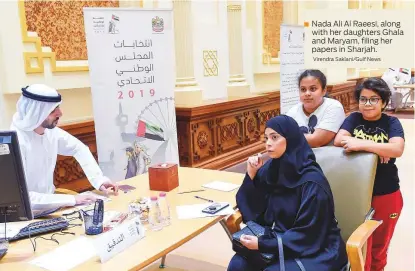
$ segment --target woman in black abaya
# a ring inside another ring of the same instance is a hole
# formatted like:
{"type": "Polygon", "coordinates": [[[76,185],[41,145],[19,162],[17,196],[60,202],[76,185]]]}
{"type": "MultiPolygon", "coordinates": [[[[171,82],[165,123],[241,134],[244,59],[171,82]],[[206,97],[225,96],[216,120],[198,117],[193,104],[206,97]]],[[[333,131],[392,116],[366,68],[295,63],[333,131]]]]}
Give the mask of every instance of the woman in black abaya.
{"type": "Polygon", "coordinates": [[[312,151],[294,119],[284,115],[272,118],[267,122],[265,131],[266,149],[270,158],[264,165],[260,157],[249,157],[246,177],[236,196],[237,205],[242,214],[244,222],[253,221],[265,227],[265,235],[260,237],[242,235],[241,240],[242,245],[251,250],[252,254],[243,255],[236,253],[228,267],[228,271],[263,270],[269,271],[280,270],[278,243],[276,236],[280,236],[282,240],[285,263],[285,270],[294,271],[300,271],[300,265],[307,271],[322,271],[341,270],[347,263],[347,253],[335,218],[333,197],[329,184],[316,160],[312,151]],[[260,260],[260,253],[269,253],[277,255],[274,262],[266,264],[260,260]]]}

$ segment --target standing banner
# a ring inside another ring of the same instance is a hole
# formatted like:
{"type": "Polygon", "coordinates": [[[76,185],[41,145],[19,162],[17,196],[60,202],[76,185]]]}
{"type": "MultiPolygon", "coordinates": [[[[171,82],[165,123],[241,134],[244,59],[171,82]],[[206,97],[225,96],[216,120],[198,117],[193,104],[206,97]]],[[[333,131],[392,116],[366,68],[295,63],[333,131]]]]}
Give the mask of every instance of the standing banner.
{"type": "Polygon", "coordinates": [[[300,102],[299,96],[298,77],[304,69],[304,45],[305,35],[303,26],[293,25],[281,25],[280,30],[280,96],[281,114],[285,114],[292,106],[300,102]]]}
{"type": "Polygon", "coordinates": [[[116,181],[132,177],[147,172],[149,166],[158,163],[179,163],[174,95],[175,79],[174,36],[172,10],[160,9],[151,10],[145,9],[99,8],[84,8],[84,18],[88,55],[95,126],[99,164],[106,176],[116,181]]]}

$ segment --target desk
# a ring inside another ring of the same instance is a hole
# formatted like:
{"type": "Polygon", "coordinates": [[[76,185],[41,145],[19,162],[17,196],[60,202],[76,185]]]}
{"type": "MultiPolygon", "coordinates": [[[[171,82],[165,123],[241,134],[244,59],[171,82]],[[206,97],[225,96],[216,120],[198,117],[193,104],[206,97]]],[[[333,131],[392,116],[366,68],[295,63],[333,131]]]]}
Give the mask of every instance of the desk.
{"type": "Polygon", "coordinates": [[[395,111],[396,113],[401,108],[399,107],[405,108],[407,104],[408,100],[410,96],[413,96],[415,88],[415,84],[408,84],[404,85],[394,85],[395,90],[396,89],[403,88],[407,88],[409,89],[408,93],[405,94],[402,98],[402,100],[399,105],[396,106],[395,111]],[[403,104],[402,102],[404,99],[405,97],[405,101],[403,104]]]}
{"type": "MultiPolygon", "coordinates": [[[[178,220],[175,206],[201,203],[205,202],[193,197],[197,195],[219,201],[227,201],[235,206],[235,197],[237,190],[230,192],[224,192],[207,189],[203,192],[180,194],[176,192],[198,189],[204,183],[216,180],[226,181],[237,184],[242,184],[244,175],[239,173],[192,168],[179,168],[179,187],[169,192],[167,196],[171,209],[171,216],[172,224],[157,232],[146,230],[146,236],[104,264],[100,263],[98,256],[94,257],[78,266],[73,270],[106,270],[110,271],[119,270],[139,270],[159,259],[220,221],[223,217],[211,217],[187,220],[178,220]]],[[[44,270],[27,262],[58,247],[54,242],[37,239],[37,249],[34,253],[29,239],[24,239],[10,244],[9,251],[0,262],[0,270],[15,271],[19,270],[32,271],[39,271],[44,270]]],[[[148,175],[146,174],[121,182],[135,186],[137,189],[126,194],[122,192],[116,197],[112,197],[112,201],[105,203],[105,210],[128,211],[128,202],[140,196],[148,196],[158,194],[149,190],[148,175]]],[[[76,236],[67,235],[55,237],[62,245],[85,233],[83,226],[70,229],[76,236]]],[[[87,237],[92,239],[97,237],[87,237]]]]}

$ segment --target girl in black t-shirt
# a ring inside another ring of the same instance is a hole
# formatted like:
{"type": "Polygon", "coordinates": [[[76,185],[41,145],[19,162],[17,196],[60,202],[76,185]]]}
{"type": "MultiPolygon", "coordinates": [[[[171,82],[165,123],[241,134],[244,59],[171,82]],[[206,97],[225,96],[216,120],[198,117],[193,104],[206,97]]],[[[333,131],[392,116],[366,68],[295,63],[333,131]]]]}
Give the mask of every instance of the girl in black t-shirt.
{"type": "Polygon", "coordinates": [[[372,236],[367,243],[367,254],[366,258],[365,271],[377,271],[383,270],[387,262],[387,250],[403,206],[403,201],[399,185],[398,169],[395,164],[396,158],[401,156],[404,150],[404,132],[401,124],[397,118],[386,114],[382,113],[390,100],[391,92],[384,80],[376,78],[371,78],[366,80],[359,86],[355,89],[355,97],[358,101],[359,105],[359,112],[355,112],[349,115],[344,122],[335,138],[334,145],[343,147],[346,152],[361,151],[376,153],[379,157],[376,173],[372,202],[372,206],[375,210],[374,219],[384,221],[374,232],[372,236]]]}

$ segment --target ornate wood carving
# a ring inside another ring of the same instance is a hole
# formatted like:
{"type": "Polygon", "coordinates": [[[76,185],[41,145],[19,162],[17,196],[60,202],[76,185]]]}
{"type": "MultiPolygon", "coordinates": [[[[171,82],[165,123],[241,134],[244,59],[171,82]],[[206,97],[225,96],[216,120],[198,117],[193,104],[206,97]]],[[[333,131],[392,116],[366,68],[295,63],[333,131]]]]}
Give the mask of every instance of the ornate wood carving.
{"type": "Polygon", "coordinates": [[[356,85],[356,81],[349,81],[339,84],[335,84],[327,85],[327,90],[330,96],[335,99],[339,101],[343,105],[345,112],[347,115],[354,111],[358,110],[358,104],[354,97],[354,92],[356,85]]]}
{"type": "MultiPolygon", "coordinates": [[[[249,155],[263,151],[263,145],[260,140],[260,136],[264,131],[260,125],[260,116],[262,115],[263,119],[268,118],[279,114],[279,93],[274,93],[248,98],[231,99],[226,100],[191,108],[176,108],[176,114],[178,121],[186,121],[190,127],[198,126],[199,129],[190,129],[191,137],[197,137],[201,130],[200,126],[207,121],[213,125],[210,128],[216,142],[210,145],[210,151],[209,156],[202,157],[201,154],[204,150],[197,144],[192,143],[190,147],[197,156],[192,158],[188,164],[181,160],[181,165],[193,167],[199,167],[215,169],[222,169],[228,167],[245,159],[249,155]]],[[[209,132],[205,132],[210,136],[209,132]]]]}
{"type": "Polygon", "coordinates": [[[260,140],[260,124],[259,115],[259,111],[258,109],[253,111],[247,112],[243,115],[245,115],[245,125],[246,125],[244,137],[244,143],[246,144],[250,144],[255,142],[259,142],[257,141],[260,140]]]}
{"type": "Polygon", "coordinates": [[[206,147],[208,142],[208,134],[204,131],[200,131],[202,132],[199,132],[197,139],[198,145],[200,149],[202,149],[206,147]]]}
{"type": "Polygon", "coordinates": [[[190,134],[190,130],[187,125],[186,122],[182,121],[177,121],[177,131],[181,131],[178,135],[178,142],[179,156],[179,160],[185,162],[185,163],[189,163],[190,153],[189,154],[190,147],[190,143],[191,143],[188,136],[190,134]]]}
{"type": "MultiPolygon", "coordinates": [[[[205,120],[198,122],[191,125],[193,128],[191,131],[192,144],[190,146],[190,150],[192,150],[193,155],[193,159],[194,160],[190,159],[189,164],[192,161],[197,162],[204,161],[208,159],[213,155],[214,147],[214,134],[213,125],[211,120],[205,120]]],[[[182,131],[178,130],[178,133],[182,134],[182,131]]]]}
{"type": "Polygon", "coordinates": [[[253,133],[255,131],[256,127],[256,122],[254,118],[250,118],[248,121],[247,125],[247,129],[248,133],[253,133]]]}
{"type": "Polygon", "coordinates": [[[237,124],[235,121],[234,123],[228,124],[220,128],[220,137],[221,141],[227,141],[233,139],[237,136],[238,133],[237,128],[237,124]]]}
{"type": "MultiPolygon", "coordinates": [[[[92,189],[92,187],[86,177],[82,169],[76,160],[72,157],[62,156],[58,156],[57,164],[54,173],[54,182],[55,186],[68,189],[75,191],[80,192],[92,189]]],[[[79,123],[67,124],[60,127],[76,137],[82,142],[88,146],[97,161],[97,151],[95,133],[94,122],[92,120],[79,123]]]]}

